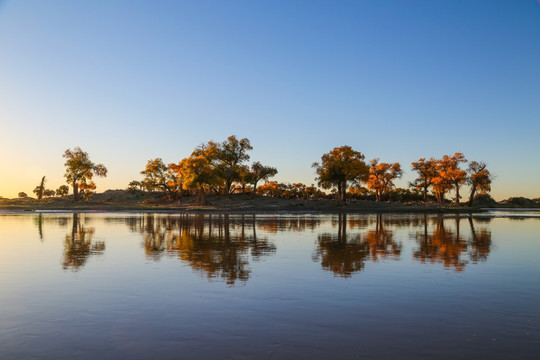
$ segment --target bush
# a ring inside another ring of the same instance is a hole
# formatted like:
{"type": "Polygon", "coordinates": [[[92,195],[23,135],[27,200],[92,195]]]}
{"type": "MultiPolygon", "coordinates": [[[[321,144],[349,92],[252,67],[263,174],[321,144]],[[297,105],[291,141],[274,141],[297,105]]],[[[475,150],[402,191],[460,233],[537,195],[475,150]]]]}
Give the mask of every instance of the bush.
{"type": "Polygon", "coordinates": [[[474,206],[481,207],[493,207],[498,205],[498,203],[488,194],[478,194],[474,197],[472,205],[474,206]]]}

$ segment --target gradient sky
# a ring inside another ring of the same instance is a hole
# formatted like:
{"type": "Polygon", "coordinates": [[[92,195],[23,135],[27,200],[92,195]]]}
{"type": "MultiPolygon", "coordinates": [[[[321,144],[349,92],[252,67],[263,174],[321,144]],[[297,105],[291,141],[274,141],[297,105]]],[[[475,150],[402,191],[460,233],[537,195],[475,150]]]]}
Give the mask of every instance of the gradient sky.
{"type": "Polygon", "coordinates": [[[20,190],[30,194],[43,175],[47,175],[47,187],[55,189],[64,182],[63,152],[78,145],[88,152],[93,161],[107,165],[109,177],[97,180],[98,191],[127,187],[129,181],[138,178],[148,159],[160,157],[167,163],[186,158],[197,145],[212,139],[220,142],[232,134],[252,140],[251,159],[279,168],[278,181],[313,183],[315,175],[310,165],[335,146],[349,145],[366,155],[367,160],[377,157],[384,162],[400,162],[406,172],[397,185],[404,186],[415,177],[409,165],[421,157],[438,157],[460,151],[470,160],[485,161],[496,176],[491,194],[499,200],[512,196],[540,197],[540,4],[534,0],[370,1],[30,1],[0,1],[0,196],[15,197],[20,190]]]}

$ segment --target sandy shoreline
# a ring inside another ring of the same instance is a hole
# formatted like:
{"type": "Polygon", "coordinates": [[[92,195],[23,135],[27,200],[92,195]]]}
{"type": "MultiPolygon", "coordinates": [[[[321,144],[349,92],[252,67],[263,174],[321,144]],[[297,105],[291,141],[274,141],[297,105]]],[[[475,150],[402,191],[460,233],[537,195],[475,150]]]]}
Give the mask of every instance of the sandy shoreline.
{"type": "Polygon", "coordinates": [[[363,201],[350,200],[347,204],[338,201],[324,199],[318,200],[281,199],[245,194],[238,194],[229,196],[209,196],[207,205],[198,205],[196,197],[187,197],[173,201],[168,201],[144,198],[129,198],[118,196],[105,199],[103,198],[85,202],[77,202],[67,199],[44,199],[40,201],[36,199],[0,199],[0,210],[12,212],[26,212],[30,211],[47,212],[151,212],[178,213],[236,213],[240,214],[251,213],[271,214],[304,213],[321,214],[332,213],[471,213],[486,211],[478,207],[457,206],[448,204],[428,203],[406,203],[363,201]]]}

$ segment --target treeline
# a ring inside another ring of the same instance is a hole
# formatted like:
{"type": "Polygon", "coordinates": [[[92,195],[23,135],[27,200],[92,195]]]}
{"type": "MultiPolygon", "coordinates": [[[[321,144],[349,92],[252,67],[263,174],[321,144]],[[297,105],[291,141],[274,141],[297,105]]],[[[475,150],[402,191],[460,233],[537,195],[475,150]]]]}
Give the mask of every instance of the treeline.
{"type": "MultiPolygon", "coordinates": [[[[281,183],[269,180],[278,173],[276,168],[262,164],[258,161],[250,163],[249,151],[253,149],[248,138],[237,139],[234,134],[222,142],[208,141],[195,148],[190,156],[175,163],[165,164],[161,158],[150,159],[140,173],[144,178],[129,182],[128,191],[163,192],[171,201],[185,196],[196,195],[201,203],[206,203],[208,194],[229,195],[235,193],[251,193],[271,197],[294,199],[311,199],[336,198],[346,202],[348,198],[381,201],[431,201],[446,202],[446,195],[454,191],[454,203],[460,204],[462,186],[468,185],[470,189],[468,204],[472,204],[473,200],[478,193],[487,194],[491,189],[492,176],[485,163],[476,161],[469,162],[462,153],[429,159],[423,158],[411,163],[412,169],[418,175],[406,189],[396,188],[395,181],[402,177],[403,171],[400,162],[385,163],[376,158],[366,162],[364,155],[348,146],[337,147],[322,156],[320,161],[312,164],[316,174],[317,186],[300,183],[281,183]],[[467,162],[469,167],[462,168],[467,162]]],[[[86,153],[78,147],[64,153],[66,171],[64,176],[73,189],[73,199],[91,199],[96,187],[93,176],[107,176],[107,168],[102,164],[94,164],[86,153]]],[[[69,188],[64,184],[56,191],[46,189],[44,177],[34,191],[38,198],[56,196],[65,197],[69,188]]],[[[26,197],[26,193],[19,193],[19,197],[26,197]]]]}
{"type": "Polygon", "coordinates": [[[190,156],[181,160],[177,163],[172,163],[165,165],[161,158],[148,160],[145,169],[140,172],[145,177],[140,181],[132,180],[127,188],[131,190],[160,191],[165,193],[170,197],[174,199],[187,195],[196,194],[202,203],[206,203],[206,194],[210,193],[227,195],[237,192],[257,192],[257,186],[260,181],[265,181],[277,174],[277,169],[269,166],[262,165],[259,161],[248,164],[250,156],[247,152],[253,149],[248,138],[237,139],[233,134],[222,142],[210,141],[199,146],[192,152],[190,156]]]}
{"type": "Polygon", "coordinates": [[[401,178],[403,172],[400,163],[385,163],[376,158],[366,163],[364,155],[348,146],[337,147],[321,157],[321,162],[311,165],[315,168],[318,187],[301,183],[281,183],[268,180],[278,173],[276,169],[259,163],[247,164],[250,158],[248,151],[252,149],[250,141],[245,138],[238,140],[234,135],[220,143],[210,141],[197,147],[190,156],[178,162],[165,165],[160,158],[149,160],[141,173],[145,178],[132,181],[128,188],[132,190],[161,191],[173,198],[196,193],[201,201],[205,202],[205,194],[224,194],[252,192],[265,196],[293,199],[307,199],[337,197],[346,203],[347,197],[366,200],[411,201],[425,201],[434,200],[445,202],[445,197],[451,190],[455,190],[455,203],[459,204],[461,187],[466,184],[470,186],[469,205],[477,192],[485,193],[490,191],[492,177],[484,162],[471,161],[467,169],[462,169],[461,165],[468,162],[462,153],[451,155],[444,155],[441,159],[423,158],[411,163],[413,169],[419,176],[409,185],[409,189],[395,188],[395,180],[401,178]],[[261,186],[257,186],[260,181],[265,181],[261,186]],[[330,194],[321,190],[330,190],[330,194]]]}
{"type": "Polygon", "coordinates": [[[459,204],[460,197],[460,189],[464,184],[468,184],[471,190],[468,202],[470,206],[477,192],[486,193],[491,190],[492,176],[483,162],[471,161],[466,171],[460,165],[469,162],[461,152],[453,155],[445,155],[440,159],[431,158],[427,160],[423,158],[411,163],[413,169],[419,176],[408,185],[413,190],[395,189],[394,181],[403,175],[400,163],[379,163],[379,159],[375,158],[366,164],[364,155],[348,146],[336,147],[321,158],[321,163],[314,163],[313,166],[316,170],[318,183],[324,189],[336,189],[338,197],[345,202],[348,194],[352,194],[358,197],[374,197],[376,201],[389,200],[400,198],[417,198],[421,191],[423,201],[428,201],[430,188],[436,200],[441,203],[445,202],[445,195],[455,189],[454,203],[459,204]]]}
{"type": "MultiPolygon", "coordinates": [[[[69,193],[69,187],[66,185],[61,185],[57,190],[49,189],[45,188],[45,176],[43,176],[40,185],[36,186],[33,192],[38,200],[40,200],[43,198],[50,198],[57,197],[61,198],[66,197],[69,193]]],[[[26,198],[28,197],[27,193],[23,192],[19,192],[18,195],[19,198],[26,198]]]]}

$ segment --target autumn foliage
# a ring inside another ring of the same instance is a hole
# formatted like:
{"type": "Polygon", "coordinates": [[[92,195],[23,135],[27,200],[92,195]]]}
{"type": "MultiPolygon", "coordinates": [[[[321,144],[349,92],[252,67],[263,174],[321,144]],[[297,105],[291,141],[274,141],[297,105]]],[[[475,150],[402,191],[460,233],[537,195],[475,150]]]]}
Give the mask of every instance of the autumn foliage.
{"type": "MultiPolygon", "coordinates": [[[[206,204],[208,195],[228,195],[236,193],[249,193],[260,196],[289,199],[337,199],[346,204],[347,199],[408,202],[429,201],[448,202],[445,197],[453,195],[453,203],[459,206],[464,185],[470,189],[468,205],[473,205],[474,197],[485,196],[490,191],[493,177],[484,162],[471,161],[467,168],[462,167],[468,162],[463,153],[457,152],[452,155],[443,155],[440,159],[423,157],[410,164],[417,177],[405,188],[396,187],[396,182],[404,173],[399,162],[382,162],[375,158],[366,163],[364,154],[347,145],[335,148],[321,156],[321,160],[312,164],[316,174],[317,186],[298,182],[286,183],[269,180],[279,172],[275,167],[264,165],[257,161],[250,163],[250,152],[253,148],[249,139],[232,135],[222,142],[209,141],[196,147],[189,156],[175,162],[166,164],[161,158],[149,159],[140,174],[144,177],[129,183],[128,190],[151,193],[163,199],[178,200],[185,196],[196,195],[200,203],[206,204]]],[[[97,189],[93,177],[108,175],[105,165],[93,163],[86,152],[77,147],[64,152],[66,182],[73,187],[73,199],[90,199],[97,189]]],[[[69,188],[64,184],[55,191],[45,188],[45,176],[33,191],[38,199],[67,196],[69,188]]],[[[25,198],[27,193],[21,192],[18,197],[25,198]]]]}
{"type": "Polygon", "coordinates": [[[457,152],[453,155],[445,155],[440,159],[436,159],[432,158],[428,160],[421,158],[416,162],[412,162],[412,167],[419,175],[411,185],[413,187],[424,192],[424,200],[427,200],[427,193],[430,186],[437,199],[441,203],[445,201],[445,195],[452,190],[455,190],[454,204],[459,204],[461,196],[460,193],[461,186],[468,183],[472,189],[469,198],[469,205],[471,205],[477,192],[485,193],[491,190],[490,184],[492,180],[492,176],[486,168],[486,164],[481,162],[472,161],[469,166],[468,170],[461,169],[461,164],[469,162],[462,153],[457,152]]]}
{"type": "Polygon", "coordinates": [[[354,150],[349,145],[335,148],[321,157],[321,163],[316,162],[311,166],[316,169],[318,185],[325,189],[329,189],[333,187],[337,188],[338,197],[345,203],[349,184],[357,184],[366,181],[369,175],[369,171],[368,167],[364,161],[365,156],[359,152],[354,150]]]}
{"type": "Polygon", "coordinates": [[[254,162],[251,166],[246,163],[251,159],[248,151],[253,149],[248,138],[237,139],[235,135],[231,135],[223,142],[209,141],[200,145],[192,152],[190,156],[181,160],[177,163],[164,164],[161,158],[149,160],[141,174],[145,176],[141,181],[134,180],[129,185],[130,190],[144,190],[149,192],[160,191],[166,193],[170,198],[175,199],[184,195],[196,194],[201,204],[207,203],[206,196],[210,193],[228,195],[235,192],[248,190],[255,192],[260,181],[266,181],[277,174],[277,169],[263,165],[259,162],[254,162]]]}
{"type": "Polygon", "coordinates": [[[376,201],[381,201],[382,195],[385,194],[394,187],[394,180],[399,178],[402,176],[402,172],[401,167],[399,163],[379,163],[378,160],[380,159],[374,159],[370,161],[369,178],[367,183],[367,187],[375,192],[376,196],[376,201]]]}
{"type": "Polygon", "coordinates": [[[463,185],[469,185],[471,190],[469,205],[476,194],[490,191],[491,176],[484,163],[472,161],[467,170],[460,168],[467,161],[463,154],[458,152],[453,155],[444,155],[441,159],[429,158],[421,158],[412,164],[412,170],[419,175],[410,185],[410,189],[396,187],[396,181],[402,177],[403,170],[399,162],[380,162],[378,158],[373,159],[366,164],[364,155],[349,146],[337,147],[322,155],[320,162],[315,162],[312,166],[315,170],[318,187],[301,183],[283,183],[269,179],[277,174],[277,169],[257,162],[246,164],[250,159],[248,151],[253,150],[250,141],[246,138],[238,139],[233,135],[221,142],[210,141],[202,144],[194,150],[190,156],[178,162],[165,165],[161,159],[149,160],[141,174],[145,176],[141,181],[132,181],[129,185],[130,190],[161,191],[174,199],[184,195],[196,194],[202,203],[206,203],[207,194],[251,193],[269,197],[292,199],[311,199],[336,198],[346,203],[348,197],[361,200],[390,201],[425,201],[436,200],[442,203],[446,201],[445,196],[451,192],[455,192],[454,202],[459,205],[460,191],[463,185]]]}

